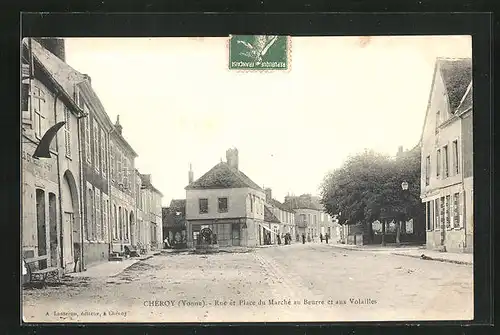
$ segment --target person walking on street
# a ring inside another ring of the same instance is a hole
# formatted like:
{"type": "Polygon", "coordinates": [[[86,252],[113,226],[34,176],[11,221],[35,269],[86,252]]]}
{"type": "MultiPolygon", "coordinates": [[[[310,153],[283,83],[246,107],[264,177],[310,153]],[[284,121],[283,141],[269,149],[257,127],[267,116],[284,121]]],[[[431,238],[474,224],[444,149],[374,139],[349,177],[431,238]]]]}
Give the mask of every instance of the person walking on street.
{"type": "Polygon", "coordinates": [[[304,245],[305,243],[306,238],[304,232],[302,235],[302,241],[304,245]]]}
{"type": "Polygon", "coordinates": [[[323,240],[323,235],[324,234],[320,233],[320,241],[322,244],[323,240]]]}
{"type": "Polygon", "coordinates": [[[327,245],[328,243],[329,236],[327,232],[325,235],[325,240],[327,245]]]}

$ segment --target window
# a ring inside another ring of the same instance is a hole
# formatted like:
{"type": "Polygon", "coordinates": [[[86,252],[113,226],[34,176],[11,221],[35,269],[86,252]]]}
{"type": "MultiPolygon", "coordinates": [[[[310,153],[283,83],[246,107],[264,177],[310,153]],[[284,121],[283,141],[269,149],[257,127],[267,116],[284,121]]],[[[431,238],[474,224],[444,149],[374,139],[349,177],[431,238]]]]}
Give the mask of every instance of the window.
{"type": "Polygon", "coordinates": [[[101,232],[102,240],[106,242],[107,240],[107,236],[108,218],[108,214],[107,216],[108,210],[108,200],[105,199],[105,198],[103,193],[102,210],[102,219],[101,232]]]}
{"type": "Polygon", "coordinates": [[[438,177],[440,176],[441,168],[441,150],[439,149],[437,150],[436,161],[436,176],[438,177]]]}
{"type": "Polygon", "coordinates": [[[118,183],[121,184],[123,183],[122,178],[123,178],[122,163],[122,157],[121,152],[117,149],[116,159],[117,163],[117,167],[116,174],[118,183]]]}
{"type": "Polygon", "coordinates": [[[121,240],[123,239],[123,212],[121,206],[118,209],[118,239],[121,240]]]}
{"type": "Polygon", "coordinates": [[[123,184],[125,188],[128,188],[129,184],[129,180],[128,176],[129,172],[129,161],[124,155],[123,157],[123,184]]]}
{"type": "Polygon", "coordinates": [[[250,195],[250,210],[253,214],[253,195],[250,195]]]}
{"type": "MultiPolygon", "coordinates": [[[[92,161],[91,156],[92,158],[91,147],[91,138],[90,125],[90,121],[89,117],[85,117],[84,119],[85,137],[85,154],[87,162],[91,163],[92,161]]],[[[84,112],[88,114],[88,109],[86,105],[84,105],[84,112]]]]}
{"type": "Polygon", "coordinates": [[[208,199],[204,198],[206,199],[199,199],[199,213],[202,214],[208,213],[208,199]]]}
{"type": "Polygon", "coordinates": [[[113,224],[114,222],[113,229],[113,238],[114,240],[118,239],[118,215],[116,205],[113,205],[113,224]]]}
{"type": "Polygon", "coordinates": [[[440,200],[440,225],[442,229],[447,225],[445,225],[446,219],[446,209],[445,211],[446,206],[445,201],[445,197],[441,197],[440,200]]]}
{"type": "Polygon", "coordinates": [[[129,238],[129,214],[127,210],[125,209],[124,215],[125,233],[125,234],[124,238],[127,242],[129,238]]]}
{"type": "Polygon", "coordinates": [[[460,195],[459,193],[455,193],[453,196],[453,224],[454,228],[459,228],[461,227],[460,216],[460,195]]]}
{"type": "Polygon", "coordinates": [[[219,213],[223,213],[228,212],[228,198],[226,197],[222,198],[218,198],[218,211],[219,213]]]}
{"type": "Polygon", "coordinates": [[[93,240],[93,231],[94,213],[93,192],[92,188],[90,188],[86,191],[88,192],[87,205],[87,239],[88,241],[93,240]]]}
{"type": "Polygon", "coordinates": [[[435,216],[434,225],[434,229],[438,230],[439,228],[440,230],[440,200],[438,197],[434,202],[435,206],[434,207],[434,218],[435,216]]]}
{"type": "Polygon", "coordinates": [[[427,230],[432,230],[432,214],[431,212],[432,204],[429,200],[429,202],[426,202],[426,216],[427,230]]]}
{"type": "Polygon", "coordinates": [[[451,198],[450,195],[447,195],[445,199],[445,216],[446,220],[445,221],[446,227],[448,230],[451,226],[450,209],[451,205],[450,198],[451,198]]]}
{"type": "Polygon", "coordinates": [[[458,141],[456,140],[452,142],[452,147],[453,153],[452,151],[453,157],[453,170],[454,174],[459,174],[459,156],[458,141]]]}
{"type": "Polygon", "coordinates": [[[105,133],[103,129],[101,129],[100,134],[101,134],[100,138],[101,142],[101,152],[102,170],[103,176],[106,177],[107,173],[107,153],[106,140],[105,133]]]}
{"type": "Polygon", "coordinates": [[[110,176],[112,181],[116,180],[115,179],[115,166],[116,162],[115,161],[115,152],[114,145],[111,141],[110,143],[110,158],[109,162],[110,168],[110,176]]]}
{"type": "Polygon", "coordinates": [[[71,157],[71,141],[70,122],[70,113],[69,109],[65,107],[64,112],[64,122],[65,120],[64,130],[65,148],[67,157],[71,157]]]}
{"type": "Polygon", "coordinates": [[[439,126],[441,122],[441,114],[439,110],[438,110],[436,114],[436,131],[437,131],[439,126]]]}
{"type": "Polygon", "coordinates": [[[34,85],[32,93],[31,100],[34,116],[34,128],[36,137],[41,139],[44,133],[45,129],[45,118],[43,115],[43,110],[45,102],[45,93],[38,87],[34,85]]]}
{"type": "Polygon", "coordinates": [[[102,226],[101,205],[101,195],[100,190],[96,188],[95,191],[95,224],[94,228],[95,234],[95,239],[99,241],[103,239],[101,234],[102,230],[102,226]]]}
{"type": "Polygon", "coordinates": [[[426,157],[425,174],[425,184],[426,186],[429,185],[430,177],[430,171],[431,167],[430,156],[428,156],[426,157]]]}
{"type": "Polygon", "coordinates": [[[99,171],[100,167],[100,157],[99,136],[99,130],[97,122],[94,119],[93,128],[93,144],[94,144],[93,148],[94,166],[96,171],[99,171]]]}
{"type": "Polygon", "coordinates": [[[447,145],[443,147],[443,152],[444,158],[443,156],[444,162],[444,176],[445,178],[449,176],[449,162],[448,147],[447,145]]]}

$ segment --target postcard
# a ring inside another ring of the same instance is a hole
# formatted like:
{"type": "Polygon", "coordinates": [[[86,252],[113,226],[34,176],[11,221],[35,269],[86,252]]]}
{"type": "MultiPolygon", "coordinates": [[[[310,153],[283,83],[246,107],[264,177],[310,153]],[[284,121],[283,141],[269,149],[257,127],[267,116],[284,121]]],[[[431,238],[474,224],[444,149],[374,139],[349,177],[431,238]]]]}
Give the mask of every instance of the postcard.
{"type": "Polygon", "coordinates": [[[223,37],[119,38],[86,38],[26,37],[21,42],[22,215],[21,220],[22,321],[26,323],[151,323],[411,321],[473,319],[473,214],[472,51],[471,36],[324,36],[234,35],[223,37]]]}

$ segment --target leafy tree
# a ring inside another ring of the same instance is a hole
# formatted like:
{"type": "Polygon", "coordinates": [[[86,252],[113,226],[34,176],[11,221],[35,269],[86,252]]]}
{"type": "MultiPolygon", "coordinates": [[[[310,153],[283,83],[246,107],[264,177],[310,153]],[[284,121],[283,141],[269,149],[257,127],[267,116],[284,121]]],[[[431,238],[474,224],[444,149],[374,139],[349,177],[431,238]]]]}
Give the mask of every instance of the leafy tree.
{"type": "Polygon", "coordinates": [[[416,147],[410,151],[405,152],[395,159],[369,150],[348,158],[342,167],[327,174],[324,179],[321,188],[321,201],[327,212],[332,216],[341,213],[338,217],[340,224],[353,224],[361,221],[372,222],[380,217],[381,209],[384,208],[396,212],[404,213],[407,208],[415,208],[419,204],[420,182],[420,148],[416,147]],[[402,191],[401,184],[403,180],[409,183],[409,195],[402,191]]]}

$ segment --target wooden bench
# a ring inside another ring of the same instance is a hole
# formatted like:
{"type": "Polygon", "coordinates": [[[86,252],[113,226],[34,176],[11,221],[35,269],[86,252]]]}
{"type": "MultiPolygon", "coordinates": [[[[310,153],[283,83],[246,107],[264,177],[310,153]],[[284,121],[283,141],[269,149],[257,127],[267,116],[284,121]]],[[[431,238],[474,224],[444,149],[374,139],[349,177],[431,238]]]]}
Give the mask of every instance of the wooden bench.
{"type": "Polygon", "coordinates": [[[40,261],[48,261],[48,255],[41,255],[43,256],[38,256],[30,258],[23,258],[29,274],[29,282],[42,282],[43,285],[46,286],[46,282],[48,278],[54,279],[58,282],[60,281],[59,268],[55,267],[48,267],[40,270],[40,261]],[[33,265],[37,263],[39,268],[35,268],[33,265]]]}

